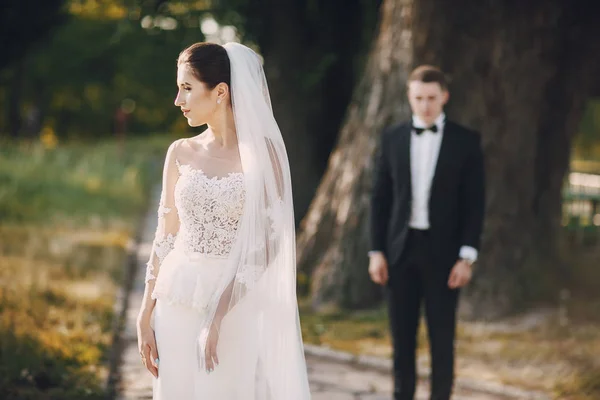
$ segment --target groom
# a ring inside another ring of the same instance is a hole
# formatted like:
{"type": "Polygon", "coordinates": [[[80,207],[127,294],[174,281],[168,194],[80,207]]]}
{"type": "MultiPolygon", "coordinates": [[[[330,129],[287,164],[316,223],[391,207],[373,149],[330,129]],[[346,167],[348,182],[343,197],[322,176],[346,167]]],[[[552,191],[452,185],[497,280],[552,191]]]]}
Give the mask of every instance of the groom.
{"type": "Polygon", "coordinates": [[[371,231],[372,249],[369,253],[369,274],[374,282],[387,287],[390,323],[394,350],[394,400],[413,400],[417,378],[415,363],[416,341],[421,305],[424,305],[431,353],[431,400],[448,400],[451,396],[454,374],[454,342],[456,326],[456,313],[459,290],[471,280],[473,264],[477,259],[484,213],[484,173],[480,138],[478,134],[447,119],[443,111],[449,95],[443,72],[434,67],[425,65],[415,69],[409,77],[408,98],[413,114],[411,121],[392,126],[383,131],[379,151],[375,163],[374,184],[371,201],[371,231]]]}

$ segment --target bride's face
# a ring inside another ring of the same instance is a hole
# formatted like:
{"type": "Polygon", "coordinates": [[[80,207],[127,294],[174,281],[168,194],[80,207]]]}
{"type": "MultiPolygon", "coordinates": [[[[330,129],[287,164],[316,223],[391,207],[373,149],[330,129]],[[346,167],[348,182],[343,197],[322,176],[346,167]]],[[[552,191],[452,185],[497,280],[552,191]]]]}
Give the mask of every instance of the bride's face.
{"type": "Polygon", "coordinates": [[[175,105],[180,108],[187,120],[189,125],[193,127],[199,126],[207,123],[215,112],[217,108],[217,92],[216,88],[212,90],[208,89],[205,84],[197,79],[193,74],[189,66],[185,64],[181,64],[178,68],[177,79],[178,92],[175,101],[175,105]]]}

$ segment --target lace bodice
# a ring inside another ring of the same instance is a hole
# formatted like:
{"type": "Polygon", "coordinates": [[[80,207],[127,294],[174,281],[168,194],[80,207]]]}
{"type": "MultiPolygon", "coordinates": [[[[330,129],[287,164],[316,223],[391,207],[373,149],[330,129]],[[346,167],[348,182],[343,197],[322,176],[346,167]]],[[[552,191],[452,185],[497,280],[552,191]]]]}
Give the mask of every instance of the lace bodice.
{"type": "Polygon", "coordinates": [[[160,266],[168,254],[174,249],[188,255],[197,254],[205,256],[225,258],[232,249],[243,210],[245,195],[243,172],[228,172],[221,176],[209,176],[202,170],[181,162],[173,154],[173,145],[168,152],[163,173],[163,186],[158,213],[158,223],[150,259],[147,265],[146,282],[157,278],[160,266]]]}
{"type": "Polygon", "coordinates": [[[227,256],[233,244],[237,230],[239,220],[242,214],[245,191],[244,190],[243,173],[230,173],[223,177],[209,177],[201,170],[197,170],[188,165],[177,163],[180,176],[175,188],[175,203],[179,214],[180,226],[177,241],[180,242],[183,250],[190,253],[201,253],[214,256],[227,256]]]}

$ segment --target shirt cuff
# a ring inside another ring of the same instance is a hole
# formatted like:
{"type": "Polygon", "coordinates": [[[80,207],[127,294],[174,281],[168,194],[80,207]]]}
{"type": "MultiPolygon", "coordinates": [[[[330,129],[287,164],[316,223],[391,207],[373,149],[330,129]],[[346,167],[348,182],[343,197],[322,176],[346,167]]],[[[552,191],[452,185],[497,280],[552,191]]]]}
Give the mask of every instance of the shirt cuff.
{"type": "Polygon", "coordinates": [[[478,251],[474,248],[470,246],[462,246],[460,249],[459,254],[459,258],[465,259],[469,260],[473,262],[477,261],[478,255],[478,251]]]}
{"type": "Polygon", "coordinates": [[[368,252],[368,256],[370,257],[377,254],[383,254],[383,251],[379,250],[373,250],[368,252]]]}

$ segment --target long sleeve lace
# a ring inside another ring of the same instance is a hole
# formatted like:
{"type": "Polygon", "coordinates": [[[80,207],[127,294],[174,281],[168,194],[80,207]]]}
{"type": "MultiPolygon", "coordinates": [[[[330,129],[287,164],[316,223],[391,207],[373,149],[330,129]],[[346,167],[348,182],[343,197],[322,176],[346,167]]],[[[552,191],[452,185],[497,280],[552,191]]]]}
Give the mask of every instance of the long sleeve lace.
{"type": "Polygon", "coordinates": [[[174,153],[177,143],[176,141],[168,149],[164,164],[162,188],[159,207],[158,208],[158,225],[156,231],[151,253],[150,258],[147,264],[145,281],[146,283],[157,278],[161,264],[174,247],[175,239],[179,230],[180,222],[174,198],[175,186],[179,177],[179,174],[174,153]]]}

